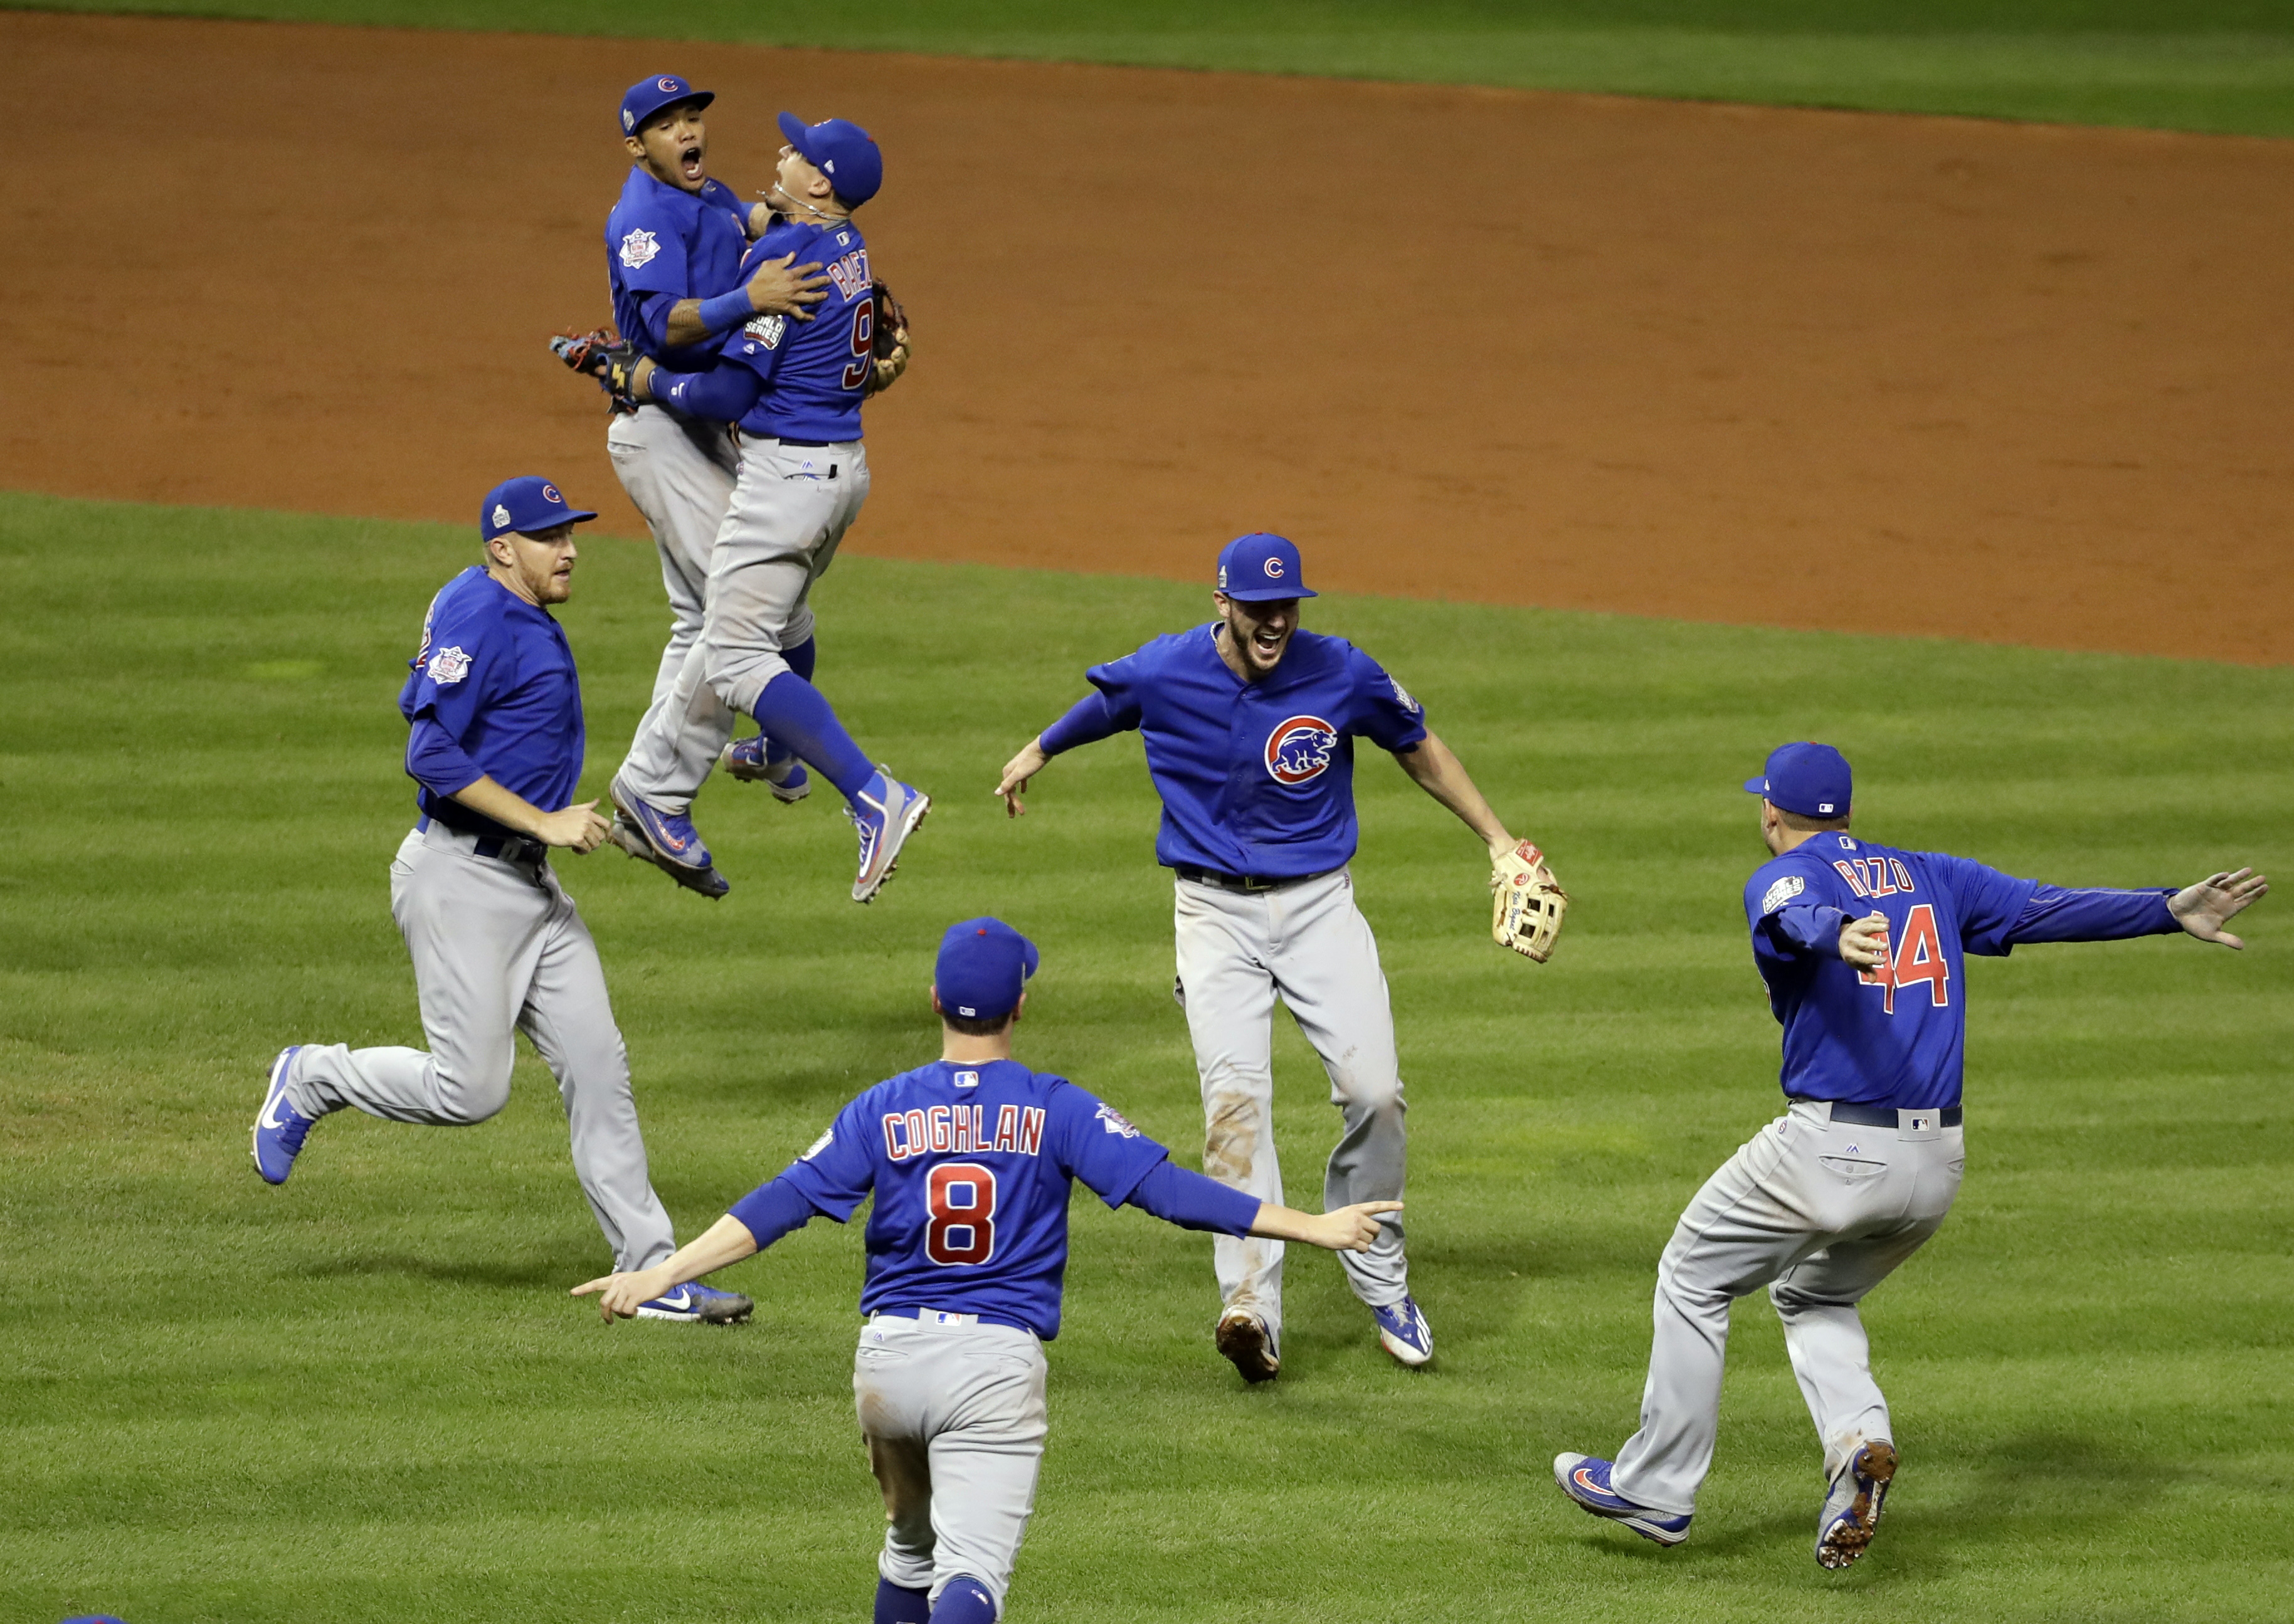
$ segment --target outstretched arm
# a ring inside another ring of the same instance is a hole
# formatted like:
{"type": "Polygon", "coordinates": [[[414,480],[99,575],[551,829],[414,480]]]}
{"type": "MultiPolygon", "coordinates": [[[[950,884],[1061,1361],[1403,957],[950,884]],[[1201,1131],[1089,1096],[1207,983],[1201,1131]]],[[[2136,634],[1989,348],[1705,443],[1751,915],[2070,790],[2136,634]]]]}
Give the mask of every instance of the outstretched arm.
{"type": "Polygon", "coordinates": [[[1053,755],[1111,735],[1135,723],[1126,723],[1101,691],[1094,689],[1007,762],[995,793],[1004,799],[1009,818],[1025,814],[1021,797],[1033,775],[1044,768],[1053,755]]]}
{"type": "Polygon", "coordinates": [[[2173,895],[2167,905],[2184,931],[2201,940],[2217,942],[2234,949],[2243,949],[2243,939],[2223,930],[2223,925],[2267,893],[2267,878],[2244,867],[2235,872],[2218,873],[2173,895]]]}
{"type": "Polygon", "coordinates": [[[740,1220],[728,1214],[701,1237],[677,1250],[663,1263],[649,1269],[613,1274],[589,1281],[572,1288],[572,1295],[598,1295],[601,1317],[609,1324],[616,1318],[633,1318],[639,1305],[759,1251],[756,1237],[740,1220]]]}
{"type": "Polygon", "coordinates": [[[1470,778],[1460,759],[1438,736],[1429,732],[1417,745],[1394,753],[1403,770],[1432,797],[1455,815],[1485,840],[1493,859],[1511,849],[1517,843],[1470,778]]]}
{"type": "Polygon", "coordinates": [[[1379,1214],[1403,1210],[1401,1203],[1389,1201],[1358,1204],[1319,1215],[1270,1203],[1265,1203],[1203,1175],[1163,1159],[1133,1189],[1126,1202],[1180,1227],[1239,1236],[1246,1234],[1314,1245],[1333,1250],[1367,1250],[1379,1233],[1379,1214]]]}

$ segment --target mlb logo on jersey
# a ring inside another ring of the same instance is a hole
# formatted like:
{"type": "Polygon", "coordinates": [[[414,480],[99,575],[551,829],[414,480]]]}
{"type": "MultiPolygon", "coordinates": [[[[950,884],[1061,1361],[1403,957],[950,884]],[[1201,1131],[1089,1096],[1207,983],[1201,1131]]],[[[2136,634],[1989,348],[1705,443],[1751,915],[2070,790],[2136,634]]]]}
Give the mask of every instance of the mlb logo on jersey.
{"type": "Polygon", "coordinates": [[[626,234],[619,248],[619,257],[625,267],[633,270],[641,268],[657,256],[660,250],[658,241],[654,232],[642,229],[636,229],[626,234]]]}
{"type": "Polygon", "coordinates": [[[1301,714],[1286,719],[1272,731],[1265,744],[1265,759],[1268,772],[1279,783],[1293,786],[1311,781],[1329,768],[1339,738],[1333,726],[1320,717],[1301,714]]]}
{"type": "Polygon", "coordinates": [[[460,646],[450,646],[439,651],[428,662],[427,674],[433,681],[440,686],[451,686],[464,680],[469,670],[470,659],[460,646]]]}

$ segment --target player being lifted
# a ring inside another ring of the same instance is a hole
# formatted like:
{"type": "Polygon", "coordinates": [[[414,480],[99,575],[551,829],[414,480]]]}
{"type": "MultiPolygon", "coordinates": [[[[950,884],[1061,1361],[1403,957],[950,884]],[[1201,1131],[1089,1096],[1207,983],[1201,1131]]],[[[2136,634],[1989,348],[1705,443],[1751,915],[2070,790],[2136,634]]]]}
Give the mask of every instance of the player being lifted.
{"type": "Polygon", "coordinates": [[[1965,1156],[1961,1097],[1966,994],[1964,954],[2005,955],[2019,945],[2182,933],[2241,948],[2222,926],[2267,891],[2266,881],[2242,869],[2177,889],[2072,890],[2017,879],[1963,857],[1880,847],[1850,835],[1852,780],[1848,761],[1827,745],[1780,746],[1745,790],[1761,796],[1761,833],[1774,859],[1756,871],[1743,893],[1755,961],[1783,1030],[1785,1113],[1751,1140],[1692,1198],[1659,1262],[1652,1351],[1638,1431],[1613,1462],[1571,1452],[1555,1458],[1556,1482],[1582,1506],[1667,1547],[1687,1539],[1697,1491],[1712,1464],[1731,1300],[1767,1287],[1823,1450],[1828,1490],[1820,1510],[1814,1555],[1824,1568],[1845,1568],[1868,1548],[1899,1459],[1886,1403],[1871,1374],[1868,1344],[1857,1303],[1940,1228],[1960,1185],[1965,1156]]]}
{"type": "MultiPolygon", "coordinates": [[[[633,164],[605,226],[604,242],[614,321],[624,342],[637,353],[669,366],[709,366],[716,357],[710,341],[763,314],[803,315],[827,286],[817,263],[795,265],[792,256],[762,259],[744,276],[743,261],[752,238],[767,229],[773,215],[769,203],[748,204],[707,172],[708,129],[704,115],[715,95],[665,73],[631,85],[621,100],[616,126],[633,164]]],[[[678,724],[664,715],[687,656],[701,637],[711,554],[733,491],[739,455],[727,425],[651,404],[616,404],[609,415],[608,448],[620,483],[656,540],[672,622],[648,706],[620,775],[642,799],[663,767],[655,759],[678,724]]],[[[592,371],[612,333],[562,336],[552,347],[572,365],[592,371]]],[[[705,861],[664,863],[665,873],[704,894],[720,895],[728,888],[705,861]]],[[[633,854],[660,863],[659,848],[624,814],[611,838],[633,854]]],[[[802,769],[787,760],[772,788],[784,800],[800,798],[806,789],[802,769]]],[[[809,645],[790,655],[799,669],[809,670],[809,645]]],[[[656,826],[662,847],[675,848],[676,832],[656,826]]],[[[725,716],[711,719],[720,731],[732,725],[725,716]]]]}
{"type": "MultiPolygon", "coordinates": [[[[1214,621],[1086,672],[1094,691],[1013,758],[997,789],[1016,817],[1026,784],[1057,753],[1136,727],[1164,809],[1156,855],[1175,878],[1176,983],[1197,1059],[1206,1117],[1205,1169],[1214,1177],[1265,1200],[1280,1200],[1282,1186],[1273,1135],[1271,1048],[1273,1003],[1279,995],[1322,1060],[1344,1126],[1325,1173],[1325,1206],[1401,1198],[1405,1173],[1404,1109],[1387,989],[1371,930],[1354,902],[1348,865],[1356,846],[1352,740],[1366,736],[1505,859],[1517,846],[1452,752],[1426,728],[1420,706],[1368,655],[1343,640],[1299,630],[1299,600],[1308,597],[1297,550],[1286,538],[1261,532],[1231,541],[1218,558],[1214,621]]],[[[1278,1375],[1282,1246],[1224,1237],[1215,1242],[1215,1268],[1223,1304],[1215,1343],[1249,1382],[1278,1375]]],[[[1432,1358],[1431,1328],[1409,1290],[1401,1222],[1393,1219],[1368,1251],[1341,1258],[1351,1288],[1372,1311],[1381,1345],[1406,1366],[1432,1358]]]]}
{"type": "Polygon", "coordinates": [[[791,255],[826,264],[830,293],[810,321],[761,315],[720,342],[714,366],[688,371],[641,361],[627,374],[622,393],[632,402],[657,402],[694,418],[736,423],[742,441],[739,470],[726,517],[713,544],[701,637],[611,786],[615,807],[643,835],[649,857],[667,868],[713,872],[713,862],[690,821],[690,804],[720,756],[736,775],[765,778],[787,790],[763,740],[730,743],[733,715],[754,715],[766,738],[822,774],[845,797],[860,836],[854,901],[870,902],[892,872],[902,845],[929,811],[929,798],[869,762],[812,682],[813,618],[808,597],[866,500],[870,477],[862,440],[861,405],[877,376],[875,330],[878,311],[865,241],[850,215],[881,187],[882,155],[866,131],[841,118],[809,126],[783,112],[784,147],[773,191],[780,218],[751,247],[742,272],[791,255]],[[646,762],[648,782],[631,768],[646,762]]]}
{"type": "Polygon", "coordinates": [[[596,1294],[609,1321],[776,1241],[820,1214],[845,1222],[873,1191],[854,1384],[859,1423],[888,1515],[874,1619],[877,1624],[988,1624],[998,1618],[1032,1505],[1047,1427],[1044,1344],[1059,1333],[1071,1180],[1080,1179],[1111,1207],[1131,1205],[1181,1226],[1354,1249],[1368,1246],[1397,1202],[1371,1202],[1315,1216],[1249,1198],[1170,1163],[1167,1150],[1083,1088],[1013,1060],[1013,1034],[1038,957],[1036,946],[1000,921],[980,917],[948,928],[938,953],[931,1003],[942,1020],[943,1058],[872,1087],[850,1103],[800,1160],[741,1200],[706,1233],[654,1268],[586,1282],[574,1295],[596,1294]]]}

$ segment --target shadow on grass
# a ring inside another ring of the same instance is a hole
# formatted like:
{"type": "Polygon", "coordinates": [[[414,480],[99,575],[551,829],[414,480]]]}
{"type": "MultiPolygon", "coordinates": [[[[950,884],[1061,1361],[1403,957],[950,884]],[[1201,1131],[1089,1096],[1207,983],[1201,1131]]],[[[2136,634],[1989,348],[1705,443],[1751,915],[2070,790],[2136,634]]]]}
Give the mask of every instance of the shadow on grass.
{"type": "Polygon", "coordinates": [[[589,1278],[588,1269],[596,1260],[541,1260],[483,1262],[442,1260],[400,1254],[384,1254],[363,1257],[340,1259],[308,1264],[298,1272],[310,1279],[346,1279],[391,1276],[520,1291],[589,1278]]]}

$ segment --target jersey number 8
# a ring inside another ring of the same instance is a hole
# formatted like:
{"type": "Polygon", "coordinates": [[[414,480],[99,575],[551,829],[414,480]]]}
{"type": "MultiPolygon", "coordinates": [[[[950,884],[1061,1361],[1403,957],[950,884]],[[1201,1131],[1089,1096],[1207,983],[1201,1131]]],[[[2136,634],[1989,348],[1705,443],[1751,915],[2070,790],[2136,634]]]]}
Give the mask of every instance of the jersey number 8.
{"type": "Polygon", "coordinates": [[[988,1262],[995,1245],[994,1216],[998,1195],[995,1171],[980,1164],[951,1163],[932,1167],[927,1180],[927,1207],[931,1219],[924,1241],[928,1261],[939,1266],[977,1265],[988,1262]]]}

